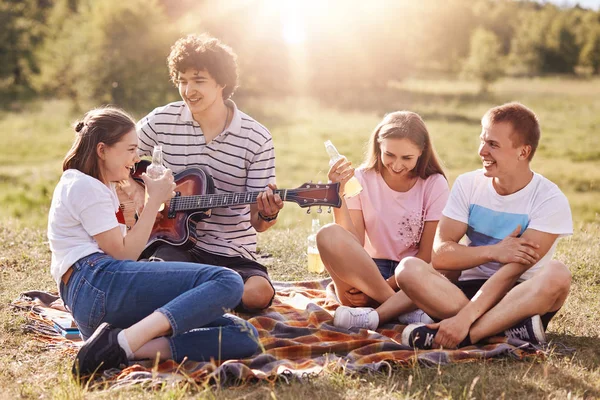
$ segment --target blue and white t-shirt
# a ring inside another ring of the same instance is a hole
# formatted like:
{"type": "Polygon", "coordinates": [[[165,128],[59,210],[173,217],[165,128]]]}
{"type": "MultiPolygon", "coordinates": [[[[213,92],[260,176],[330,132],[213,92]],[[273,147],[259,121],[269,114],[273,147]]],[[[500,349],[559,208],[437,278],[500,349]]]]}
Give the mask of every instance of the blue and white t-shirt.
{"type": "MultiPolygon", "coordinates": [[[[468,225],[466,234],[469,246],[491,245],[499,242],[510,234],[520,225],[522,234],[526,229],[532,229],[553,234],[558,234],[559,238],[573,233],[571,210],[567,198],[554,183],[536,173],[527,186],[515,193],[503,196],[498,194],[493,186],[492,179],[485,176],[481,169],[460,175],[453,185],[449,200],[442,214],[447,217],[464,223],[468,225]]],[[[462,272],[459,280],[488,279],[503,265],[497,262],[489,262],[462,272]]],[[[557,244],[558,238],[543,258],[520,276],[519,281],[528,280],[538,270],[551,260],[557,244]]]]}

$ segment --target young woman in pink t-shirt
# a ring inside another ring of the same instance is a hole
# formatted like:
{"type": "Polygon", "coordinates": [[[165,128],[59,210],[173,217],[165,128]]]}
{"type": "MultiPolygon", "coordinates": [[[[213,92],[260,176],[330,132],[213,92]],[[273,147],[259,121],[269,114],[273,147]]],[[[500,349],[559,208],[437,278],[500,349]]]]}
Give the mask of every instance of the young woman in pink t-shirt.
{"type": "Polygon", "coordinates": [[[433,148],[427,128],[419,115],[408,111],[399,111],[387,115],[374,130],[369,141],[365,162],[356,172],[347,160],[341,159],[330,168],[328,176],[332,182],[340,182],[340,194],[344,193],[345,183],[354,175],[363,187],[363,192],[353,197],[344,199],[341,207],[334,210],[334,224],[327,225],[317,234],[317,243],[321,257],[332,278],[337,296],[342,306],[335,312],[334,325],[350,329],[359,325],[357,321],[368,319],[370,329],[375,329],[379,324],[401,315],[400,321],[406,323],[431,321],[407,297],[389,311],[380,314],[362,306],[379,306],[399,289],[393,272],[401,259],[412,255],[430,263],[435,231],[449,194],[448,183],[433,148]]]}

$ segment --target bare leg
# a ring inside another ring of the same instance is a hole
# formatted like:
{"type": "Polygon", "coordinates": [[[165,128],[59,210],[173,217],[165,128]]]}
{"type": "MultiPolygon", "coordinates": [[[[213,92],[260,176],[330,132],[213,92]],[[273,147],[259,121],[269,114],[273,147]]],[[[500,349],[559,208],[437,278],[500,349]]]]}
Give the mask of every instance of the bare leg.
{"type": "Polygon", "coordinates": [[[385,323],[397,317],[402,314],[415,310],[417,307],[407,295],[403,291],[399,291],[379,306],[376,310],[379,316],[379,320],[380,324],[385,323]]]}
{"type": "Polygon", "coordinates": [[[422,260],[414,257],[407,257],[401,261],[399,265],[396,269],[395,276],[399,287],[405,294],[411,300],[420,308],[432,317],[443,319],[451,317],[457,314],[469,301],[459,288],[438,272],[429,264],[422,260]]]}
{"type": "Polygon", "coordinates": [[[124,330],[125,336],[132,352],[134,353],[144,345],[153,339],[158,337],[167,335],[171,333],[171,326],[169,321],[166,316],[158,312],[154,312],[135,324],[124,330]]]}
{"type": "Polygon", "coordinates": [[[260,310],[266,308],[269,304],[274,295],[274,290],[270,283],[262,276],[252,276],[245,281],[242,302],[246,308],[252,310],[260,310]]]}
{"type": "Polygon", "coordinates": [[[339,299],[345,305],[351,305],[345,298],[343,294],[351,288],[356,288],[379,303],[382,303],[392,296],[395,292],[382,277],[375,263],[354,236],[337,224],[328,224],[317,233],[317,244],[322,261],[333,279],[339,299]]]}
{"type": "Polygon", "coordinates": [[[563,263],[553,260],[536,273],[533,277],[510,290],[503,299],[475,322],[470,329],[471,342],[475,343],[486,337],[492,336],[507,329],[526,318],[535,315],[542,315],[549,312],[558,310],[566,300],[570,289],[571,275],[568,269],[563,263]]]}
{"type": "Polygon", "coordinates": [[[171,351],[168,340],[164,337],[160,337],[152,340],[148,342],[141,347],[136,351],[135,350],[133,359],[138,360],[146,359],[150,359],[154,360],[159,353],[160,357],[159,362],[173,358],[172,357],[171,351]]]}

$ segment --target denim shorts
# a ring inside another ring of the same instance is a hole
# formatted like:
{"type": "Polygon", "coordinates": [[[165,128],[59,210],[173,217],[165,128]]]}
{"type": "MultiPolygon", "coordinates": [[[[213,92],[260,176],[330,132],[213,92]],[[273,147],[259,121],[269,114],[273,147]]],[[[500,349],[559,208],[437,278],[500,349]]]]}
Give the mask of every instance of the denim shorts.
{"type": "Polygon", "coordinates": [[[373,260],[377,266],[383,278],[387,280],[387,279],[393,275],[394,275],[395,269],[399,263],[399,261],[390,260],[386,259],[376,259],[374,258],[373,260]]]}

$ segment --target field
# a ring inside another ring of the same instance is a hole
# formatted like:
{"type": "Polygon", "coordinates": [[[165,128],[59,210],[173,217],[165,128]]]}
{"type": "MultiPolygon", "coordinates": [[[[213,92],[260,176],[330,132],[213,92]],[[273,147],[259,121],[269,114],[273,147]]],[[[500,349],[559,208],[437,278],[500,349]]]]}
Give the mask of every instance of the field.
{"type": "MultiPolygon", "coordinates": [[[[64,101],[50,100],[15,106],[9,111],[0,111],[0,128],[6,143],[0,149],[0,333],[0,398],[83,398],[174,399],[197,396],[209,398],[374,398],[578,398],[583,399],[600,398],[600,147],[600,80],[567,80],[555,77],[531,80],[509,79],[496,83],[490,95],[478,96],[476,83],[458,81],[406,80],[380,92],[362,90],[334,93],[328,99],[292,98],[258,98],[240,94],[235,100],[239,107],[268,127],[273,134],[276,148],[278,187],[293,188],[307,181],[325,181],[328,167],[323,141],[329,139],[356,165],[360,164],[368,135],[386,112],[408,108],[423,116],[451,182],[461,173],[480,167],[477,151],[480,118],[489,107],[511,100],[520,101],[535,110],[542,124],[542,141],[533,162],[533,169],[557,183],[569,198],[574,217],[575,235],[560,242],[556,256],[570,267],[573,274],[572,292],[566,304],[549,326],[549,338],[576,350],[569,356],[550,355],[547,359],[524,362],[504,360],[454,365],[438,368],[392,368],[387,373],[349,377],[335,371],[301,383],[256,384],[241,388],[161,387],[151,392],[136,388],[116,392],[107,390],[87,391],[72,383],[67,372],[71,361],[44,347],[21,329],[24,319],[11,311],[7,304],[22,291],[34,289],[51,290],[56,288],[49,275],[50,254],[45,237],[46,216],[53,188],[59,178],[62,158],[72,142],[74,132],[68,126],[80,116],[64,101]]],[[[287,203],[275,228],[260,235],[259,246],[261,254],[269,255],[271,276],[277,280],[294,280],[319,277],[306,272],[305,246],[311,217],[319,216],[324,224],[330,220],[327,210],[309,215],[294,204],[287,203]]]]}

